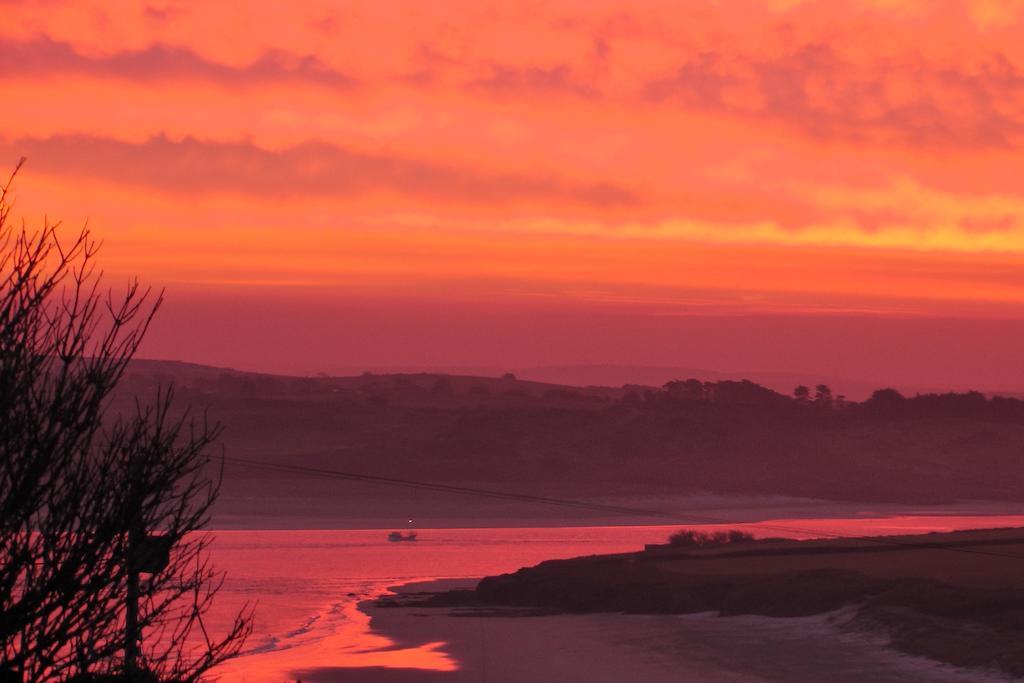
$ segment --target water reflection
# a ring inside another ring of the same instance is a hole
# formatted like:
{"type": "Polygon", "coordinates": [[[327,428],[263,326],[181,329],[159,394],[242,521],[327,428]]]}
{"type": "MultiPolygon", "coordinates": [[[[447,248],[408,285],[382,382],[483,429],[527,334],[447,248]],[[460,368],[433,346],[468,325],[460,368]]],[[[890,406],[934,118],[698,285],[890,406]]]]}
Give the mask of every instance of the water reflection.
{"type": "MultiPolygon", "coordinates": [[[[229,574],[217,611],[226,615],[246,601],[258,601],[256,632],[246,655],[228,663],[216,672],[222,681],[279,681],[294,678],[294,672],[322,668],[382,667],[442,672],[458,671],[460,663],[445,650],[445,642],[399,643],[372,631],[370,617],[358,608],[360,602],[382,595],[391,586],[440,578],[466,578],[507,572],[548,559],[638,550],[646,543],[660,543],[682,525],[421,530],[417,543],[390,544],[383,530],[296,531],[217,531],[213,560],[229,574]]],[[[922,533],[932,531],[1024,525],[1024,516],[920,515],[921,514],[849,519],[784,519],[741,525],[759,536],[809,537],[834,533],[854,535],[922,533]]]]}

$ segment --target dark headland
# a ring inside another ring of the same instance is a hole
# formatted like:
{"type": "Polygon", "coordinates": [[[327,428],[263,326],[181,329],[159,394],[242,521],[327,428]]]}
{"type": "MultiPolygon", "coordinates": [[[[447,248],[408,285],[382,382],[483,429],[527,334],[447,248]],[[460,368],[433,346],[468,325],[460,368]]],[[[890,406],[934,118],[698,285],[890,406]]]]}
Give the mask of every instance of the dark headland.
{"type": "Polygon", "coordinates": [[[770,539],[699,548],[652,547],[640,552],[550,561],[512,573],[483,579],[476,589],[388,599],[381,606],[417,605],[454,608],[453,615],[509,614],[508,608],[516,608],[515,614],[536,615],[611,612],[638,614],[678,614],[717,611],[724,616],[746,614],[779,617],[811,616],[855,605],[855,616],[845,627],[887,634],[893,649],[958,666],[999,670],[1014,676],[1024,676],[1024,528],[937,533],[912,536],[798,541],[770,539]]]}

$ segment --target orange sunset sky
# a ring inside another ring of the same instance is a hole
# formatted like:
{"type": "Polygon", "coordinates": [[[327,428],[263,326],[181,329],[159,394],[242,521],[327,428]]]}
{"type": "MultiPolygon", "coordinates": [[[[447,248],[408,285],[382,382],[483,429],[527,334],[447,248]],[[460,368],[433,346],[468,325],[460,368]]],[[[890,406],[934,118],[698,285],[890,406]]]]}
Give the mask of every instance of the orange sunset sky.
{"type": "Polygon", "coordinates": [[[617,363],[739,370],[795,370],[932,386],[1024,389],[1024,370],[1018,360],[1024,325],[1024,4],[1010,1],[783,0],[696,2],[509,1],[217,3],[105,2],[0,2],[0,75],[4,90],[0,150],[8,166],[29,157],[17,186],[16,213],[32,223],[48,215],[75,227],[86,220],[104,243],[102,261],[112,286],[134,275],[168,290],[168,301],[143,355],[282,372],[367,368],[617,363]]]}

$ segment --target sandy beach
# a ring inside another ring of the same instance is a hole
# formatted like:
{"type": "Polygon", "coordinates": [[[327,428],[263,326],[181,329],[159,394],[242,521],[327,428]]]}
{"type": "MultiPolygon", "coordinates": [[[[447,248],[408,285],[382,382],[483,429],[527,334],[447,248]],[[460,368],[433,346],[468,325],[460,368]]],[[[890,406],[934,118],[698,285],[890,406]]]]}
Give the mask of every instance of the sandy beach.
{"type": "MultiPolygon", "coordinates": [[[[459,668],[446,672],[387,667],[297,669],[292,675],[306,682],[359,681],[378,683],[450,682],[593,681],[706,682],[817,681],[827,677],[837,683],[871,680],[880,683],[914,680],[931,681],[1006,681],[1003,675],[976,670],[964,670],[886,649],[886,639],[878,633],[843,628],[853,613],[844,609],[819,616],[783,619],[754,616],[721,617],[712,613],[684,615],[636,615],[612,614],[528,616],[512,611],[481,614],[468,610],[410,607],[383,607],[367,601],[359,608],[370,616],[372,631],[394,642],[394,648],[413,648],[436,642],[459,668]]],[[[467,586],[465,581],[407,585],[394,589],[399,595],[467,586]]]]}

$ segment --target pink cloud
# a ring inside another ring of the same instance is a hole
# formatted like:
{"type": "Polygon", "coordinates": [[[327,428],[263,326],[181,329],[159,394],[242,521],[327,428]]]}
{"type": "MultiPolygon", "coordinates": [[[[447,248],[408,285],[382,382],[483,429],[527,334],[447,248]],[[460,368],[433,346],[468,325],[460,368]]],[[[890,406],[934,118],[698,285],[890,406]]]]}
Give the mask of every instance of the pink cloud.
{"type": "Polygon", "coordinates": [[[922,57],[891,59],[882,58],[856,63],[840,55],[836,49],[825,43],[806,43],[779,55],[763,56],[741,53],[703,52],[684,62],[673,74],[647,83],[643,94],[651,102],[678,101],[692,108],[718,110],[739,115],[785,122],[814,137],[865,140],[891,138],[917,145],[1000,147],[1013,145],[1024,129],[1024,73],[997,51],[986,56],[974,66],[953,67],[930,63],[922,57]],[[898,86],[908,90],[897,96],[892,93],[898,86]],[[748,96],[729,96],[730,92],[745,92],[748,96]]]}
{"type": "Polygon", "coordinates": [[[200,80],[242,85],[281,82],[306,82],[333,88],[351,88],[357,84],[356,79],[331,67],[316,56],[290,54],[279,51],[267,51],[258,59],[245,65],[237,66],[211,61],[186,48],[159,44],[155,44],[141,50],[121,52],[102,56],[83,55],[69,44],[43,37],[28,41],[0,40],[0,53],[5,54],[0,66],[0,75],[16,75],[73,73],[138,81],[165,80],[200,80]]]}
{"type": "Polygon", "coordinates": [[[98,178],[165,191],[202,194],[213,191],[228,191],[273,196],[355,195],[376,190],[386,190],[417,197],[453,199],[469,203],[505,202],[526,199],[559,199],[580,204],[600,206],[628,205],[638,201],[630,189],[610,183],[578,183],[550,177],[495,173],[386,155],[369,155],[321,142],[311,142],[280,150],[268,150],[246,142],[213,142],[187,138],[178,142],[159,135],[139,144],[82,135],[66,135],[39,139],[30,138],[0,143],[0,148],[13,159],[24,154],[34,167],[51,174],[98,178]]]}
{"type": "Polygon", "coordinates": [[[597,97],[600,93],[597,89],[576,79],[569,67],[562,65],[550,67],[517,67],[491,64],[489,76],[469,82],[469,88],[500,95],[527,95],[541,93],[565,93],[587,98],[597,97]]]}

